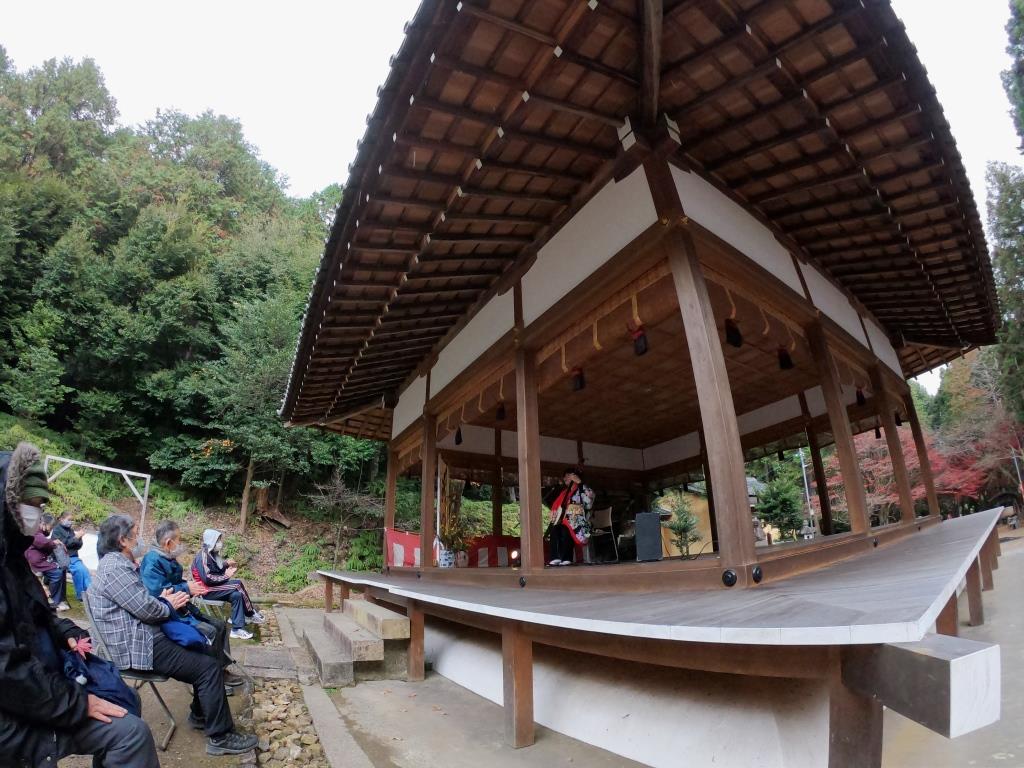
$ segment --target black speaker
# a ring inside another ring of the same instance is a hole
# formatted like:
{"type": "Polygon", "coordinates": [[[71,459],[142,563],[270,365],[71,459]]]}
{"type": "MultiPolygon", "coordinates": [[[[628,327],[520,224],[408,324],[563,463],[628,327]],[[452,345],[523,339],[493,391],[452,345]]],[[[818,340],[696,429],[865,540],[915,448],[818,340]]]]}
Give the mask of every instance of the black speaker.
{"type": "Polygon", "coordinates": [[[662,547],[660,514],[656,512],[640,513],[636,514],[635,531],[637,561],[656,561],[662,559],[662,547]]]}

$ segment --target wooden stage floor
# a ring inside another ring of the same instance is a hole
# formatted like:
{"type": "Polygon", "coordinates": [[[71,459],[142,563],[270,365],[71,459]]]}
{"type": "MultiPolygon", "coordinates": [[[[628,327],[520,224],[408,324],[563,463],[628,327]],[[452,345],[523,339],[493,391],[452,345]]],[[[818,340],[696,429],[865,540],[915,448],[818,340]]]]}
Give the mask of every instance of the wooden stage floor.
{"type": "Polygon", "coordinates": [[[515,589],[426,583],[407,576],[386,576],[356,572],[320,571],[322,575],[356,586],[367,585],[386,590],[396,597],[504,619],[591,632],[676,641],[760,645],[838,645],[913,642],[922,639],[957,588],[999,519],[997,509],[939,523],[888,545],[817,570],[747,589],[614,594],[546,589],[515,589]]]}

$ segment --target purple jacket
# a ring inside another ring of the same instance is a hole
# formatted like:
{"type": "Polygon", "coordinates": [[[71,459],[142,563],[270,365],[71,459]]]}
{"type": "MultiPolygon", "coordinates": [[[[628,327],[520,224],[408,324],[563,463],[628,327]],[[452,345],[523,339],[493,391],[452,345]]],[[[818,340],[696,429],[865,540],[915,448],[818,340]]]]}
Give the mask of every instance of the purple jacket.
{"type": "Polygon", "coordinates": [[[37,531],[34,536],[32,545],[25,550],[25,556],[32,571],[42,573],[54,570],[58,567],[55,562],[49,559],[58,543],[37,531]]]}

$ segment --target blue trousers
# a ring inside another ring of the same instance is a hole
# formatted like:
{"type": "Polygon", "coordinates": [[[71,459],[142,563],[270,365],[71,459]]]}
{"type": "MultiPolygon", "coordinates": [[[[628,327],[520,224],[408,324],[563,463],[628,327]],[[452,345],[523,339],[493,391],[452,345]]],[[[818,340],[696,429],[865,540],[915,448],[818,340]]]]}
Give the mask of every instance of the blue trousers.
{"type": "Polygon", "coordinates": [[[53,570],[47,571],[42,574],[44,580],[47,585],[51,602],[55,605],[65,601],[66,599],[66,570],[62,568],[54,568],[53,570]]]}
{"type": "Polygon", "coordinates": [[[203,596],[212,600],[230,601],[232,608],[231,624],[233,629],[240,629],[246,627],[247,617],[253,615],[254,609],[243,584],[241,580],[231,578],[227,583],[230,587],[212,588],[203,596]]]}
{"type": "Polygon", "coordinates": [[[88,569],[78,556],[72,556],[70,559],[69,571],[72,575],[74,590],[77,597],[81,599],[83,594],[88,590],[91,583],[91,576],[88,569]]]}

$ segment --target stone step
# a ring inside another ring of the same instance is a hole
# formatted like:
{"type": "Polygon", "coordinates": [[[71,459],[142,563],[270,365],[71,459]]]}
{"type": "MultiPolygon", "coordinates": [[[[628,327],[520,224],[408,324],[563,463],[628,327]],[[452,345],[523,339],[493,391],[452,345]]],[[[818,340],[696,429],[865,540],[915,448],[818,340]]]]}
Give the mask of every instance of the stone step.
{"type": "Polygon", "coordinates": [[[323,613],[323,627],[351,657],[354,662],[371,661],[382,661],[384,657],[384,643],[382,639],[359,624],[349,616],[337,613],[323,613]]]}
{"type": "Polygon", "coordinates": [[[406,617],[396,612],[365,600],[348,599],[344,601],[343,613],[384,641],[395,640],[408,640],[410,636],[410,623],[406,617]]]}
{"type": "Polygon", "coordinates": [[[323,687],[341,687],[353,685],[355,681],[355,665],[351,656],[325,629],[321,613],[317,611],[310,614],[293,613],[291,617],[294,630],[308,651],[323,687]]]}

